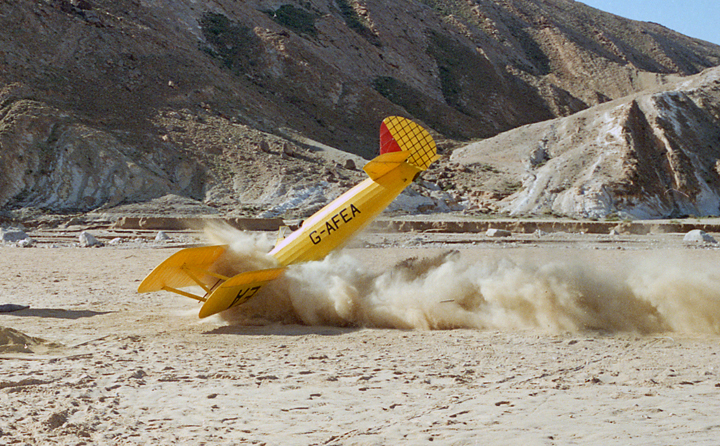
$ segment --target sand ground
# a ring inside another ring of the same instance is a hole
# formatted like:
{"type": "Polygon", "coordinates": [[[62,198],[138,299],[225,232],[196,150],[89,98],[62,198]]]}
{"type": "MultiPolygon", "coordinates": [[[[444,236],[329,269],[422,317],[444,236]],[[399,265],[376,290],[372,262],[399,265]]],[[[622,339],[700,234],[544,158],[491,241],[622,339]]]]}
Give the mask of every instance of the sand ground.
{"type": "MultiPolygon", "coordinates": [[[[642,334],[632,330],[580,329],[561,330],[533,326],[418,330],[291,324],[243,325],[214,317],[199,321],[194,301],[166,293],[136,294],[137,285],[154,266],[177,249],[126,245],[93,249],[70,247],[0,248],[0,302],[30,305],[28,310],[0,314],[0,326],[57,344],[53,345],[30,339],[22,347],[7,341],[0,356],[0,444],[62,445],[205,444],[361,445],[416,444],[473,445],[488,444],[561,445],[717,444],[720,436],[720,337],[711,330],[666,330],[642,334]]],[[[712,264],[718,250],[682,248],[677,237],[614,240],[569,238],[492,243],[449,236],[374,236],[346,253],[371,270],[381,270],[409,256],[431,256],[449,248],[458,249],[462,259],[517,255],[540,263],[548,251],[565,258],[578,251],[607,265],[620,258],[673,257],[678,249],[693,262],[712,264]]]]}

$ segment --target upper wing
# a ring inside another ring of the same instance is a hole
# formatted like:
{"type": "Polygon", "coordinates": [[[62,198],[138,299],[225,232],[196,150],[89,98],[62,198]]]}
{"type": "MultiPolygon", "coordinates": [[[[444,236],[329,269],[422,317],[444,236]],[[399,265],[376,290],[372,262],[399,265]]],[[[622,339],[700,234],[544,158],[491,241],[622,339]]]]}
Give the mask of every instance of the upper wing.
{"type": "Polygon", "coordinates": [[[138,288],[138,293],[180,288],[195,285],[210,286],[220,278],[209,270],[219,257],[223,255],[227,249],[227,245],[210,246],[189,248],[179,251],[168,258],[155,268],[143,281],[138,288]]]}

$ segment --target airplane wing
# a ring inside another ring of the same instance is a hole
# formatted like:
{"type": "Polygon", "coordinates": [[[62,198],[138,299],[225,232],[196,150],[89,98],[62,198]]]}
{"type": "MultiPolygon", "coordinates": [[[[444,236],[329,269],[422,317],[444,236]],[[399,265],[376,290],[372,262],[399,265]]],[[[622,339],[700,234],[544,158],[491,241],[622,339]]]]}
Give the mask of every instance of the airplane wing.
{"type": "MultiPolygon", "coordinates": [[[[217,245],[182,249],[168,258],[155,268],[143,281],[138,288],[138,292],[142,293],[163,290],[172,291],[179,288],[196,285],[203,287],[206,291],[219,280],[228,278],[210,271],[213,264],[224,254],[228,247],[227,245],[217,245]]],[[[203,300],[196,296],[192,296],[197,300],[203,300]]]]}

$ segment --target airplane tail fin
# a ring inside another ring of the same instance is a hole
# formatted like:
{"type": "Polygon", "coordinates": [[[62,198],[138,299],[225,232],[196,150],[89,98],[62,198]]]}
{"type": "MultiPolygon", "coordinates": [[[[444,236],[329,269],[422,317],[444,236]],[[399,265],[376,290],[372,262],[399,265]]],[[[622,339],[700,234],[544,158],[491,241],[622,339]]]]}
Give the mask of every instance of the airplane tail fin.
{"type": "Polygon", "coordinates": [[[422,127],[416,123],[406,118],[395,116],[384,118],[380,128],[380,154],[383,155],[387,153],[400,152],[408,152],[408,157],[406,162],[416,167],[421,170],[426,170],[438,157],[436,151],[436,145],[431,135],[422,127]]]}
{"type": "Polygon", "coordinates": [[[380,128],[380,155],[366,164],[363,169],[374,181],[404,162],[414,167],[420,171],[426,170],[438,157],[436,151],[436,145],[432,137],[423,127],[408,119],[395,116],[384,118],[380,128]]]}
{"type": "Polygon", "coordinates": [[[138,288],[139,293],[152,292],[161,290],[173,292],[199,301],[203,303],[198,317],[204,318],[245,302],[255,295],[265,284],[277,278],[284,272],[285,268],[277,268],[252,271],[239,274],[232,277],[228,277],[213,271],[213,266],[227,250],[227,245],[219,245],[184,249],[172,255],[155,268],[143,281],[138,288]],[[206,292],[204,296],[194,294],[180,289],[190,286],[198,286],[206,292]]]}

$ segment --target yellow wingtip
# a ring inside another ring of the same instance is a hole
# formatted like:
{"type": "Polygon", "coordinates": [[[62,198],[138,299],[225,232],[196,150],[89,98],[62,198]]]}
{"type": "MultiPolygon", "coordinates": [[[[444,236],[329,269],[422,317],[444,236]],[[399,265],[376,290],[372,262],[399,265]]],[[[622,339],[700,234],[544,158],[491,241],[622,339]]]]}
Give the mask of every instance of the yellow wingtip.
{"type": "Polygon", "coordinates": [[[138,288],[138,293],[144,293],[148,292],[159,291],[168,286],[174,288],[180,288],[197,284],[192,277],[182,270],[184,266],[192,266],[204,269],[210,268],[227,249],[228,245],[215,245],[182,249],[169,257],[153,269],[140,284],[138,288]]]}

